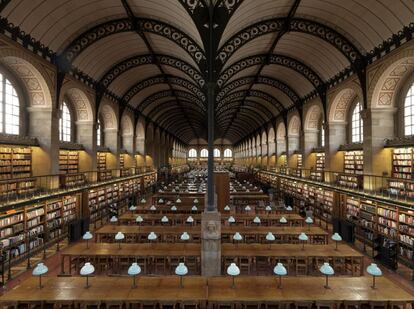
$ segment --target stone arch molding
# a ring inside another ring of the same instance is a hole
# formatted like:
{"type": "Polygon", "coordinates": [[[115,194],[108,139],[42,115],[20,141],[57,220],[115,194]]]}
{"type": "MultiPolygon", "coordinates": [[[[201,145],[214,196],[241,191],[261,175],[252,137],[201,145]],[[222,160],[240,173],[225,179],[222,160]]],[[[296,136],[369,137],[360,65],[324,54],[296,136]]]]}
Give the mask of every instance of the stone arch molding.
{"type": "Polygon", "coordinates": [[[356,89],[352,87],[348,87],[339,91],[333,98],[332,102],[329,106],[329,114],[328,112],[329,117],[328,119],[330,123],[334,122],[338,122],[345,123],[347,119],[347,115],[349,108],[356,98],[360,99],[360,96],[356,89]]]}
{"type": "Polygon", "coordinates": [[[118,123],[116,114],[114,109],[110,103],[108,102],[104,102],[100,108],[100,115],[103,122],[104,130],[113,129],[118,129],[118,123]]]}
{"type": "Polygon", "coordinates": [[[396,101],[398,98],[398,93],[406,76],[414,71],[414,48],[396,54],[388,59],[374,74],[375,74],[370,84],[368,95],[370,99],[370,107],[373,109],[377,109],[392,108],[397,106],[396,101]]]}
{"type": "Polygon", "coordinates": [[[286,130],[285,125],[282,121],[281,124],[280,122],[277,128],[277,135],[276,135],[278,140],[282,140],[286,138],[286,130]]]}
{"type": "Polygon", "coordinates": [[[121,120],[121,134],[124,136],[132,136],[134,131],[133,128],[133,120],[132,116],[128,113],[127,113],[125,114],[124,114],[121,120]]]}
{"type": "Polygon", "coordinates": [[[15,49],[7,48],[2,48],[0,51],[0,61],[14,73],[16,77],[22,81],[25,88],[24,89],[28,96],[27,107],[45,108],[52,108],[55,95],[53,91],[55,83],[55,72],[40,64],[31,57],[30,57],[23,52],[15,49]]]}
{"type": "Polygon", "coordinates": [[[288,126],[288,135],[291,136],[299,136],[300,126],[300,120],[298,115],[293,115],[290,119],[288,126]]]}
{"type": "Polygon", "coordinates": [[[85,92],[80,89],[75,87],[74,82],[69,82],[62,87],[60,102],[62,102],[66,96],[74,108],[76,113],[76,121],[94,121],[94,109],[91,103],[92,101],[85,92]]]}
{"type": "Polygon", "coordinates": [[[306,131],[317,131],[319,128],[319,124],[320,120],[323,115],[323,113],[322,109],[318,103],[313,103],[308,109],[306,113],[304,126],[306,131]]]}

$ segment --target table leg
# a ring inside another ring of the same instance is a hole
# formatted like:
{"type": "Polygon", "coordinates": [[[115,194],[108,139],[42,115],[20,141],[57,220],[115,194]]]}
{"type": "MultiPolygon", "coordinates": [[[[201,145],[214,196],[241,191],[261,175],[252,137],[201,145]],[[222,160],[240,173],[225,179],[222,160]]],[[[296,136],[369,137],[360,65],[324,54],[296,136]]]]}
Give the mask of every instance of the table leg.
{"type": "Polygon", "coordinates": [[[65,274],[64,265],[65,256],[62,254],[61,257],[61,274],[65,274]]]}

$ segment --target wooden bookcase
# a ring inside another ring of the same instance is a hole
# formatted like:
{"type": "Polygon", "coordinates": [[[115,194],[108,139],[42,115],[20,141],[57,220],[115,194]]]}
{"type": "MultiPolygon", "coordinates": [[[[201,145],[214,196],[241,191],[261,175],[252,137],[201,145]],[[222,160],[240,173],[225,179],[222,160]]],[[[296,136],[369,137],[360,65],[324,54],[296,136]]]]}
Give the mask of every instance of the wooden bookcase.
{"type": "Polygon", "coordinates": [[[394,179],[389,179],[389,192],[392,194],[407,196],[407,197],[414,198],[414,173],[413,169],[414,165],[414,148],[410,147],[405,148],[397,148],[393,149],[392,158],[392,176],[394,179]],[[401,181],[397,180],[401,178],[401,181]]]}
{"type": "Polygon", "coordinates": [[[97,167],[98,171],[105,171],[107,168],[107,164],[106,160],[107,154],[106,152],[97,152],[97,167]]]}
{"type": "Polygon", "coordinates": [[[61,174],[71,174],[78,173],[79,169],[79,153],[78,151],[66,150],[60,150],[59,153],[59,169],[61,174]]]}
{"type": "Polygon", "coordinates": [[[76,219],[79,213],[79,199],[77,194],[68,196],[26,206],[17,210],[13,210],[0,214],[0,240],[3,252],[5,253],[6,260],[12,264],[19,261],[29,254],[37,252],[43,248],[43,244],[52,242],[67,235],[68,231],[68,223],[76,219]]]}

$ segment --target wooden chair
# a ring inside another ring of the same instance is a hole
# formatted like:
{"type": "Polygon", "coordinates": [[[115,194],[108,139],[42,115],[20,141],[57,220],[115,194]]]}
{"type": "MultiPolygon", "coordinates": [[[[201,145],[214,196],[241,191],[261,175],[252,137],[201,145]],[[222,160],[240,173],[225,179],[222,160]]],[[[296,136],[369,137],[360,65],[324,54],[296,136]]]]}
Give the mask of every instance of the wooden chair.
{"type": "Polygon", "coordinates": [[[263,303],[254,301],[250,302],[244,302],[240,305],[242,305],[242,309],[261,309],[263,305],[263,303]]]}
{"type": "Polygon", "coordinates": [[[105,308],[108,309],[122,309],[123,307],[123,301],[121,300],[112,300],[108,301],[105,301],[105,308]]]}
{"type": "Polygon", "coordinates": [[[295,266],[296,276],[305,275],[305,277],[308,273],[308,259],[305,257],[297,257],[295,260],[295,266]]]}
{"type": "Polygon", "coordinates": [[[359,309],[360,307],[360,302],[358,301],[353,301],[345,300],[343,301],[344,307],[344,309],[359,309]]]}
{"type": "Polygon", "coordinates": [[[271,273],[271,267],[270,258],[266,257],[257,257],[255,260],[255,269],[257,274],[267,274],[271,273]]]}
{"type": "Polygon", "coordinates": [[[370,309],[384,309],[388,308],[388,302],[386,301],[370,301],[369,303],[370,309]]]}
{"type": "Polygon", "coordinates": [[[81,309],[99,309],[101,305],[101,301],[94,301],[90,300],[92,301],[82,301],[74,305],[81,309]]]}
{"type": "Polygon", "coordinates": [[[249,275],[250,275],[251,271],[251,258],[247,257],[240,257],[239,260],[239,264],[238,262],[240,269],[241,273],[243,273],[249,275]]]}
{"type": "Polygon", "coordinates": [[[159,304],[159,308],[162,309],[176,309],[176,308],[178,304],[174,301],[160,301],[159,304]]]}
{"type": "Polygon", "coordinates": [[[71,309],[75,306],[75,302],[72,300],[55,300],[54,306],[52,306],[56,309],[71,309]]]}
{"type": "Polygon", "coordinates": [[[404,301],[389,301],[389,308],[392,309],[398,308],[401,309],[406,309],[407,305],[408,304],[404,301]]]}
{"type": "Polygon", "coordinates": [[[295,301],[294,304],[295,308],[298,309],[312,309],[313,303],[312,301],[295,301]]]}
{"type": "Polygon", "coordinates": [[[333,301],[316,301],[315,304],[317,309],[336,309],[337,307],[337,303],[333,301]]]}

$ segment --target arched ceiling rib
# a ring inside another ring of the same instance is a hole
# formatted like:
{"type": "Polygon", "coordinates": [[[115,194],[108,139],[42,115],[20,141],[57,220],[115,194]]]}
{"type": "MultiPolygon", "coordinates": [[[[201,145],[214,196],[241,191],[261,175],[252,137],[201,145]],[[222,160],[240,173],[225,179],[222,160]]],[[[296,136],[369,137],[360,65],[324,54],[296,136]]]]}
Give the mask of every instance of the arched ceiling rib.
{"type": "MultiPolygon", "coordinates": [[[[288,110],[294,107],[300,109],[309,94],[319,95],[322,101],[326,96],[326,87],[339,73],[350,68],[357,76],[362,86],[365,82],[363,74],[367,59],[365,55],[414,21],[414,1],[394,0],[391,6],[388,0],[277,0],[217,0],[215,4],[215,37],[213,41],[217,48],[214,63],[215,76],[217,80],[215,108],[217,138],[229,138],[236,142],[281,114],[285,117],[288,110]]],[[[207,101],[207,34],[206,21],[208,0],[3,0],[0,5],[1,16],[27,34],[57,53],[56,62],[61,70],[75,69],[96,81],[97,89],[107,89],[114,98],[119,99],[121,116],[126,107],[151,118],[184,141],[206,137],[207,101]]]]}

